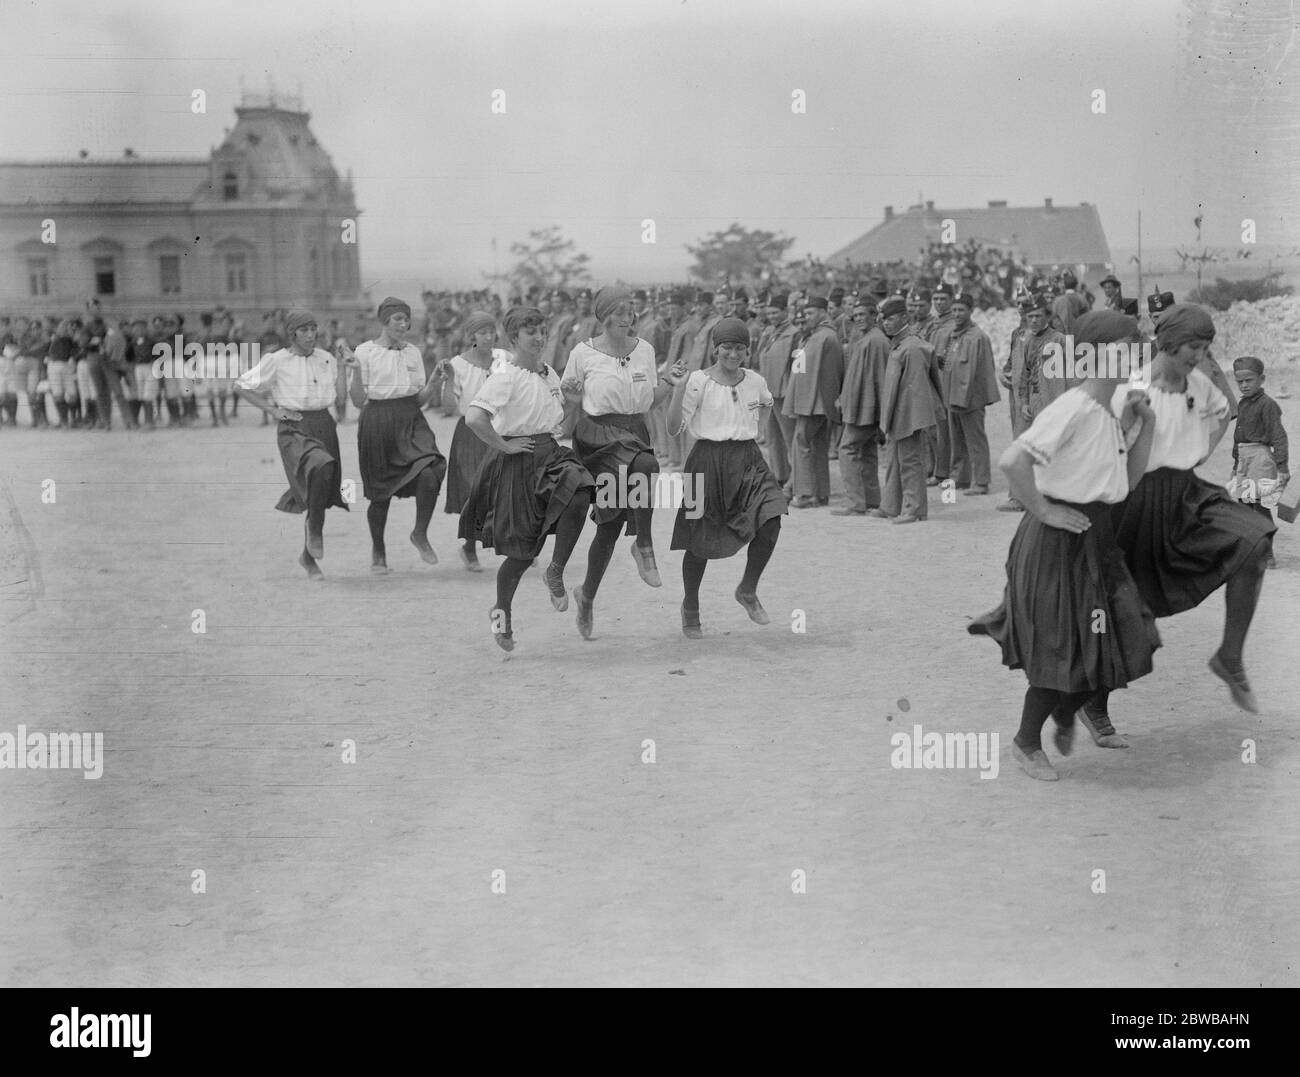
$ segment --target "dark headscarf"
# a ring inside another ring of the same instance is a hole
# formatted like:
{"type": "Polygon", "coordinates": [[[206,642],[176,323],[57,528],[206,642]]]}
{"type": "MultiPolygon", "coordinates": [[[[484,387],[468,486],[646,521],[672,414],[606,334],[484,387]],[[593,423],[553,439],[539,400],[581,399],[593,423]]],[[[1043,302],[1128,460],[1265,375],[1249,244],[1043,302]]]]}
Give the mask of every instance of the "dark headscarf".
{"type": "Polygon", "coordinates": [[[378,319],[381,325],[386,325],[389,318],[396,313],[405,313],[409,319],[411,315],[411,308],[405,301],[391,296],[384,299],[378,307],[378,319]]]}
{"type": "Polygon", "coordinates": [[[1082,315],[1075,320],[1072,329],[1072,335],[1076,344],[1086,344],[1099,345],[1126,340],[1140,335],[1136,319],[1113,310],[1095,310],[1082,315]]]}
{"type": "Polygon", "coordinates": [[[602,323],[611,315],[619,303],[631,300],[632,296],[630,291],[622,286],[614,285],[609,285],[601,288],[596,294],[593,303],[593,312],[597,320],[602,323]]]}
{"type": "Polygon", "coordinates": [[[516,339],[520,330],[532,320],[545,325],[546,317],[535,307],[518,306],[507,312],[503,321],[504,332],[507,339],[511,341],[516,339]]]}
{"type": "Polygon", "coordinates": [[[712,333],[712,344],[717,345],[731,343],[736,343],[750,346],[750,336],[748,328],[744,322],[737,318],[727,317],[720,320],[714,327],[712,333]]]}
{"type": "Polygon", "coordinates": [[[1167,309],[1162,316],[1156,331],[1158,345],[1163,352],[1172,353],[1185,343],[1208,342],[1215,338],[1215,328],[1210,314],[1202,308],[1191,304],[1175,304],[1167,309]]]}
{"type": "Polygon", "coordinates": [[[462,328],[467,347],[474,343],[473,337],[480,331],[489,329],[496,331],[496,322],[492,315],[483,311],[473,311],[467,317],[462,328]]]}
{"type": "Polygon", "coordinates": [[[285,319],[285,331],[291,340],[297,330],[307,325],[318,324],[315,315],[309,312],[300,310],[291,312],[285,319]]]}

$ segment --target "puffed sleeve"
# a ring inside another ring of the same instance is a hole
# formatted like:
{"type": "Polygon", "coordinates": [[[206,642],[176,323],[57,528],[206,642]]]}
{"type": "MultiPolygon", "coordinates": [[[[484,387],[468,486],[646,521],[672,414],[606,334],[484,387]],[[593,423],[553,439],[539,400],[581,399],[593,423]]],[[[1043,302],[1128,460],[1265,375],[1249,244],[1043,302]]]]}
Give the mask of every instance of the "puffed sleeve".
{"type": "Polygon", "coordinates": [[[656,355],[654,347],[648,340],[640,339],[636,349],[644,351],[644,363],[648,376],[648,383],[652,390],[657,386],[660,380],[657,368],[656,355]]]}
{"type": "Polygon", "coordinates": [[[274,388],[276,372],[280,350],[276,350],[262,357],[256,365],[236,379],[234,387],[253,391],[261,391],[274,388]]]}
{"type": "MultiPolygon", "coordinates": [[[[1122,422],[1124,409],[1127,401],[1128,393],[1136,387],[1131,383],[1123,383],[1116,387],[1110,402],[1110,409],[1115,419],[1122,422]]],[[[1125,448],[1131,449],[1140,436],[1143,426],[1143,419],[1137,418],[1128,430],[1123,432],[1125,448]]]]}
{"type": "Polygon", "coordinates": [[[1056,454],[1069,443],[1075,414],[1075,403],[1066,396],[1058,398],[1042,411],[1027,430],[1015,442],[1022,445],[1040,465],[1049,465],[1056,454]]]}
{"type": "Polygon", "coordinates": [[[508,369],[500,369],[490,374],[471,403],[471,406],[480,408],[494,416],[508,403],[513,389],[513,377],[508,369]]]}
{"type": "Polygon", "coordinates": [[[688,375],[687,382],[682,401],[682,415],[683,429],[689,424],[691,418],[698,409],[705,387],[708,376],[702,371],[693,371],[688,375]]]}
{"type": "Polygon", "coordinates": [[[402,352],[405,363],[409,386],[414,393],[418,393],[424,388],[426,381],[423,359],[419,349],[413,345],[408,345],[402,352]]]}
{"type": "Polygon", "coordinates": [[[1198,398],[1204,397],[1206,405],[1201,414],[1221,420],[1226,419],[1230,412],[1230,404],[1227,398],[1214,383],[1210,378],[1204,375],[1199,371],[1192,371],[1200,383],[1197,394],[1198,398]]]}
{"type": "Polygon", "coordinates": [[[575,347],[570,354],[564,369],[563,381],[567,381],[573,379],[585,385],[586,375],[584,358],[586,354],[586,348],[575,347]]]}

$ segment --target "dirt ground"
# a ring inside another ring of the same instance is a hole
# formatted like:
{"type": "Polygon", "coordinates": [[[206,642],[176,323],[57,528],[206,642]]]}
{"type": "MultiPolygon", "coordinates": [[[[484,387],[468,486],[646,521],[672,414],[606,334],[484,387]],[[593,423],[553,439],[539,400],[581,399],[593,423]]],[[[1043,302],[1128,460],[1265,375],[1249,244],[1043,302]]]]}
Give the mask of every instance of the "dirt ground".
{"type": "MultiPolygon", "coordinates": [[[[232,428],[126,433],[0,430],[1,730],[103,731],[106,763],[99,781],[65,770],[0,770],[0,983],[7,985],[1297,985],[1300,858],[1296,662],[1300,532],[1285,523],[1246,657],[1264,714],[1242,714],[1205,667],[1221,629],[1222,598],[1162,625],[1156,673],[1113,700],[1130,751],[1102,751],[1082,735],[1054,785],[1029,780],[1009,756],[1025,682],[964,625],[1000,600],[1006,549],[1019,517],[992,511],[1006,491],[945,506],[933,491],[930,522],[912,527],[792,510],[760,592],[774,624],[754,626],[732,597],[742,558],[711,564],[703,589],[703,642],[679,633],[680,554],[668,552],[672,513],[658,512],[655,536],[666,586],[648,590],[621,545],[599,598],[594,642],[549,607],[538,569],[524,577],[514,611],[518,650],[505,657],[488,632],[494,573],[466,574],[455,556],[455,518],[438,511],[431,536],[442,563],[425,567],[406,540],[414,505],[402,501],[390,517],[390,577],[370,576],[363,501],[326,519],[325,583],[313,586],[295,564],[303,521],[272,509],[285,485],[272,431],[246,412],[232,428]],[[1000,772],[892,768],[891,733],[999,732],[1000,772]],[[1256,742],[1258,762],[1242,763],[1244,740],[1256,742]]],[[[994,459],[1009,439],[1005,404],[989,410],[994,459]]],[[[341,427],[346,474],[357,480],[355,425],[341,427]]],[[[440,446],[450,445],[451,421],[434,419],[440,446]]],[[[579,582],[588,534],[566,578],[579,582]]],[[[1293,445],[1300,446],[1295,407],[1285,402],[1293,445]]],[[[1204,472],[1223,480],[1227,449],[1204,472]]]]}

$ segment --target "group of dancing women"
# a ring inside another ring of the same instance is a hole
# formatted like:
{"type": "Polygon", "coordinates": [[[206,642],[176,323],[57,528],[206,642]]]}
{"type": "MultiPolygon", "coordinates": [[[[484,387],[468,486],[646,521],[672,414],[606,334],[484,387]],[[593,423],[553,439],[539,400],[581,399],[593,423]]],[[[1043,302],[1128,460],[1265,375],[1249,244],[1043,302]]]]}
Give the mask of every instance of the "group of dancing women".
{"type": "MultiPolygon", "coordinates": [[[[702,511],[678,508],[670,548],[682,551],[681,631],[690,639],[702,638],[699,591],[708,562],[748,550],[735,598],[755,623],[771,623],[757,595],[759,580],[773,554],[787,503],[755,440],[774,398],[761,374],[749,369],[750,329],[739,319],[719,320],[698,370],[681,360],[660,374],[652,347],[634,334],[632,295],[611,285],[595,295],[596,334],[575,347],[562,377],[542,360],[548,321],[536,308],[515,306],[503,317],[504,348],[497,347],[497,324],[488,313],[471,316],[465,352],[427,376],[418,348],[406,342],[411,308],[391,297],[379,307],[380,334],[339,357],[315,346],[316,320],[304,311],[289,317],[290,346],[266,356],[237,382],[241,395],[273,416],[289,488],[276,507],[307,515],[301,563],[311,579],[320,579],[325,510],[344,504],[337,434],[328,408],[348,394],[361,409],[358,444],[375,574],[388,572],[384,533],[392,498],[415,498],[417,520],[409,538],[425,562],[437,563],[426,532],[445,477],[447,512],[459,514],[460,561],[479,572],[479,546],[501,555],[489,625],[496,645],[515,649],[514,599],[520,580],[555,537],[542,579],[554,611],[574,610],[580,636],[593,639],[597,596],[620,537],[631,537],[630,554],[644,584],[662,587],[652,533],[653,507],[625,497],[596,498],[598,486],[626,491],[635,477],[652,486],[659,469],[647,425],[648,412],[667,401],[667,430],[693,444],[683,470],[702,482],[702,511]],[[460,413],[447,460],[422,412],[440,379],[450,382],[460,413]],[[595,526],[582,581],[568,591],[564,574],[589,516],[595,526]]],[[[1204,309],[1175,305],[1160,320],[1149,384],[1135,385],[1104,364],[1048,406],[1005,452],[1000,462],[1015,498],[1028,509],[1011,543],[1003,602],[967,628],[996,640],[1008,668],[1024,671],[1029,683],[1012,752],[1026,774],[1045,781],[1059,778],[1043,749],[1042,730],[1052,717],[1057,752],[1071,754],[1077,721],[1102,748],[1128,748],[1110,715],[1110,693],[1152,672],[1160,639],[1155,620],[1189,610],[1223,586],[1227,603],[1222,640],[1208,664],[1243,710],[1258,711],[1244,667],[1243,647],[1259,598],[1275,525],[1195,474],[1227,431],[1231,404],[1206,374],[1215,326],[1204,309]]],[[[1141,343],[1135,318],[1112,311],[1083,314],[1074,329],[1076,346],[1141,343]]]]}
{"type": "MultiPolygon", "coordinates": [[[[1231,404],[1204,372],[1215,330],[1209,314],[1197,306],[1171,307],[1159,323],[1149,385],[1131,386],[1126,378],[1098,376],[1084,380],[1052,402],[1008,448],[1000,462],[1016,499],[1028,510],[1012,541],[1006,564],[1007,580],[1002,604],[967,627],[972,634],[986,634],[999,644],[1005,666],[1024,671],[1029,681],[1012,755],[1032,778],[1051,781],[1060,777],[1043,750],[1042,731],[1049,717],[1054,720],[1054,745],[1063,757],[1072,751],[1077,720],[1102,748],[1128,748],[1109,714],[1110,694],[1153,671],[1153,654],[1162,644],[1154,621],[1195,608],[1221,586],[1225,589],[1225,622],[1220,646],[1207,663],[1241,709],[1256,714],[1258,706],[1244,669],[1243,646],[1259,600],[1275,527],[1270,518],[1230,498],[1225,490],[1198,477],[1193,469],[1206,461],[1228,428],[1231,404]]],[[[1109,311],[1083,314],[1072,330],[1077,345],[1139,344],[1141,337],[1133,317],[1109,311]]]]}
{"type": "Polygon", "coordinates": [[[650,490],[659,469],[647,424],[648,412],[667,401],[668,429],[694,442],[683,471],[699,480],[703,506],[680,506],[670,548],[683,551],[681,629],[688,638],[702,639],[699,592],[708,561],[749,550],[735,598],[755,624],[771,623],[757,595],[760,578],[774,551],[787,502],[755,441],[773,399],[762,376],[747,368],[750,328],[740,319],[722,319],[712,331],[712,354],[694,371],[682,360],[660,376],[651,344],[635,336],[632,293],[611,285],[595,294],[596,334],[574,347],[562,379],[542,358],[548,319],[536,308],[514,306],[502,320],[506,348],[497,348],[497,322],[485,312],[469,317],[465,351],[427,375],[418,349],[404,339],[412,321],[409,304],[390,297],[379,306],[379,336],[337,356],[316,346],[317,322],[307,311],[289,316],[289,346],[265,356],[236,383],[242,397],[277,420],[277,441],[290,487],[276,508],[307,515],[300,563],[312,580],[320,580],[325,509],[345,507],[337,430],[328,408],[348,396],[359,408],[358,451],[372,545],[371,572],[388,573],[385,533],[392,498],[415,498],[417,518],[409,539],[427,564],[438,560],[426,534],[444,478],[447,483],[446,512],[459,514],[460,559],[468,571],[480,571],[479,546],[502,556],[488,624],[497,645],[507,652],[515,648],[513,605],[518,584],[553,535],[551,558],[541,574],[554,611],[571,607],[564,574],[589,516],[595,526],[584,577],[571,591],[578,631],[584,639],[594,638],[596,597],[621,536],[629,536],[636,573],[649,587],[662,587],[652,536],[653,506],[625,493],[635,486],[650,490]],[[448,455],[443,457],[422,410],[443,380],[454,390],[460,415],[448,455]],[[620,493],[612,498],[596,498],[599,483],[620,493]]]}

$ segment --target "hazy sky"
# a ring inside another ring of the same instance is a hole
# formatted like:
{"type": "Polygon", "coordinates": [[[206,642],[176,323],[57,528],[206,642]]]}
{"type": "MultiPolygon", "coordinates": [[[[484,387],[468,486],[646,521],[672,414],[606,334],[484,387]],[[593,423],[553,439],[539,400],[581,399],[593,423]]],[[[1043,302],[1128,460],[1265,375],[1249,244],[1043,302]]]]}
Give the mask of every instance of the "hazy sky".
{"type": "MultiPolygon", "coordinates": [[[[1226,0],[1090,0],[1086,3],[820,0],[676,0],[389,2],[84,3],[0,1],[7,42],[0,114],[0,157],[24,159],[91,155],[205,155],[233,122],[240,89],[302,91],[314,131],[341,171],[353,170],[360,206],[363,277],[415,275],[435,284],[478,285],[481,272],[509,262],[509,244],[554,222],[592,256],[595,275],[650,281],[685,276],[686,244],[735,220],[797,237],[793,253],[827,255],[879,222],[886,203],[901,210],[921,197],[951,209],[1003,198],[1013,204],[1096,202],[1113,250],[1134,246],[1139,207],[1150,246],[1191,243],[1200,202],[1206,243],[1236,247],[1243,215],[1259,217],[1260,243],[1300,244],[1292,171],[1280,168],[1279,133],[1242,152],[1242,127],[1252,121],[1232,96],[1209,124],[1195,106],[1225,98],[1188,59],[1188,20],[1204,6],[1241,7],[1226,0]],[[207,115],[189,111],[193,88],[208,92],[207,115]],[[655,220],[656,243],[642,243],[642,219],[655,220]],[[1235,130],[1232,152],[1216,150],[1216,136],[1235,130]],[[795,89],[806,92],[806,114],[791,112],[795,89]],[[1106,114],[1091,111],[1096,89],[1106,91],[1106,114]],[[496,89],[505,91],[505,115],[490,111],[496,89]]],[[[1258,91],[1296,113],[1295,57],[1283,33],[1258,91]]],[[[1287,8],[1283,0],[1258,0],[1250,10],[1287,8]]]]}

